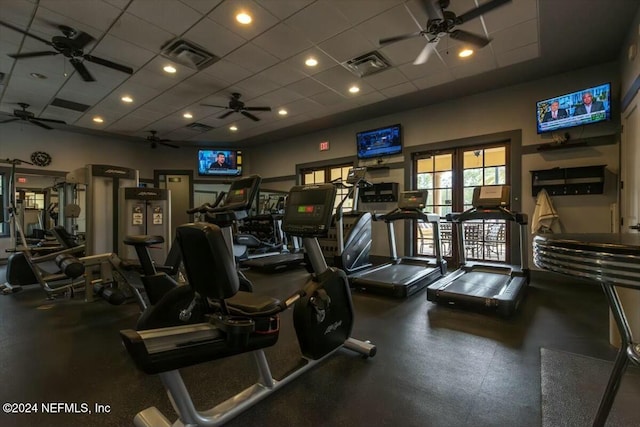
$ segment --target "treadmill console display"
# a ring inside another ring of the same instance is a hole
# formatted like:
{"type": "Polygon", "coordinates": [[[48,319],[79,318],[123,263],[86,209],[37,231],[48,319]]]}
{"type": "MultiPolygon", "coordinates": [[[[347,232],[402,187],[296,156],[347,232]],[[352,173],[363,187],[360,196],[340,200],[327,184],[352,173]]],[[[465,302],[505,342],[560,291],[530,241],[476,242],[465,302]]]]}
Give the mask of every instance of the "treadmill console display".
{"type": "Polygon", "coordinates": [[[427,203],[428,191],[426,190],[417,190],[415,191],[405,191],[401,192],[398,204],[399,209],[424,209],[427,203]]]}
{"type": "Polygon", "coordinates": [[[495,186],[483,186],[474,188],[472,204],[475,209],[488,209],[502,207],[504,208],[509,206],[510,202],[510,186],[504,185],[499,185],[495,186]]]}
{"type": "Polygon", "coordinates": [[[346,182],[350,184],[354,184],[364,179],[365,177],[367,168],[365,167],[355,167],[357,168],[352,168],[349,170],[346,182]]]}
{"type": "Polygon", "coordinates": [[[336,193],[336,188],[331,184],[295,186],[290,190],[282,227],[285,232],[295,236],[306,237],[325,236],[329,229],[332,217],[333,209],[336,193]]]}

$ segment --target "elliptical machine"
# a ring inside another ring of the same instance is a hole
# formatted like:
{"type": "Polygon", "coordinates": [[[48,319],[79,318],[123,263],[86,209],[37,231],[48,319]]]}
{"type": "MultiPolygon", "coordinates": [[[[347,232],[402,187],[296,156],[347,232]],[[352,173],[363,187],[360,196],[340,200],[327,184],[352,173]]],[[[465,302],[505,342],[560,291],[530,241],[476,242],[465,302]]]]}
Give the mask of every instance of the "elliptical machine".
{"type": "Polygon", "coordinates": [[[373,357],[377,351],[375,345],[350,338],[354,316],[348,281],[344,271],[327,267],[316,237],[326,234],[330,224],[336,191],[331,184],[292,187],[284,221],[285,232],[304,238],[303,243],[316,274],[299,290],[283,301],[238,291],[239,286],[233,258],[227,249],[222,230],[214,224],[199,223],[183,225],[177,229],[177,237],[183,256],[189,284],[198,294],[207,299],[215,310],[209,323],[146,331],[121,330],[121,336],[130,355],[139,369],[149,374],[159,374],[180,419],[173,424],[153,406],[135,415],[134,424],[139,427],[202,426],[220,426],[311,368],[342,347],[355,351],[365,357],[373,357]],[[258,374],[258,382],[238,394],[210,409],[202,412],[196,409],[178,370],[187,366],[252,351],[258,374]],[[293,320],[300,348],[307,363],[280,380],[273,379],[263,348],[276,344],[279,333],[279,313],[293,306],[293,320]]]}

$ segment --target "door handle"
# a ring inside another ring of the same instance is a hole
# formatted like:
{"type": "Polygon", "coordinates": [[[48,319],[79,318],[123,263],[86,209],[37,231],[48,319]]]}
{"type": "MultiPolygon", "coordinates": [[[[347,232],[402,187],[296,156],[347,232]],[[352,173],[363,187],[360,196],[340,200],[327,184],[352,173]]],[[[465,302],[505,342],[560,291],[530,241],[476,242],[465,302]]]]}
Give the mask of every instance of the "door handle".
{"type": "Polygon", "coordinates": [[[639,230],[640,232],[640,223],[638,223],[638,224],[630,226],[629,227],[629,228],[635,230],[639,230]]]}

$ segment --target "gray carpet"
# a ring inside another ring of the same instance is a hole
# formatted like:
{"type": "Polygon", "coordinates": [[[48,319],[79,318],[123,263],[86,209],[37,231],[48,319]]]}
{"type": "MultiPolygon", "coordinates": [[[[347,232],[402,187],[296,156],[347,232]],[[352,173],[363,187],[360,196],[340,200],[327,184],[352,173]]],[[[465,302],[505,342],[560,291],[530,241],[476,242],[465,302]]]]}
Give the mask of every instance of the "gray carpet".
{"type": "MultiPolygon", "coordinates": [[[[541,348],[542,427],[582,427],[591,426],[613,366],[612,362],[545,348],[541,348]]],[[[639,368],[629,367],[626,372],[606,424],[607,427],[640,427],[640,373],[639,368]]]]}

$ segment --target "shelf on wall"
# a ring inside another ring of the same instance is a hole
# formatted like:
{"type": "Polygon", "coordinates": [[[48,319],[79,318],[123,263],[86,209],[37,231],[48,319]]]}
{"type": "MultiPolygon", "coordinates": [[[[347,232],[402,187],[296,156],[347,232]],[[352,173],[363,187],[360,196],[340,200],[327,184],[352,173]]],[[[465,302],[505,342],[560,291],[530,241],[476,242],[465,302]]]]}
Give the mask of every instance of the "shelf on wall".
{"type": "Polygon", "coordinates": [[[558,150],[576,149],[580,148],[601,146],[606,145],[612,145],[617,143],[617,139],[615,134],[572,140],[564,142],[551,142],[538,144],[526,145],[522,147],[522,154],[527,154],[551,152],[558,150]]]}
{"type": "Polygon", "coordinates": [[[600,194],[604,194],[605,168],[606,165],[595,165],[591,166],[564,168],[556,168],[552,169],[531,171],[532,177],[532,196],[537,196],[538,192],[544,188],[550,196],[567,195],[577,195],[600,194]]]}

